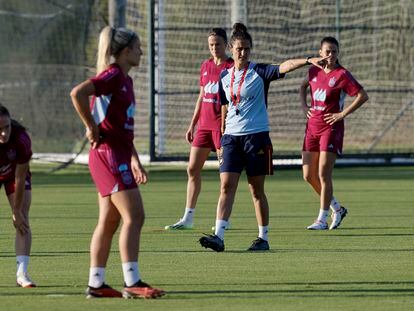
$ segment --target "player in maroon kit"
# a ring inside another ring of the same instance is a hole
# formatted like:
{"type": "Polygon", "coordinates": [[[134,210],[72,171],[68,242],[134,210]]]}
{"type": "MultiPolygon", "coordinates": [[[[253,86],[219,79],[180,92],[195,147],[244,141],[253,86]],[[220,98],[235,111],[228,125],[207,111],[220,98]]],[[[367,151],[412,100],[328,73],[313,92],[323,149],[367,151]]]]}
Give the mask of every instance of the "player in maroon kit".
{"type": "Polygon", "coordinates": [[[193,226],[193,218],[197,201],[201,188],[201,171],[211,151],[216,151],[218,157],[220,156],[221,120],[221,107],[218,92],[219,77],[222,71],[233,66],[233,60],[226,55],[227,37],[225,30],[221,28],[212,28],[208,36],[208,43],[210,52],[212,57],[203,62],[200,69],[200,89],[193,116],[186,134],[186,139],[191,145],[190,155],[187,170],[188,177],[187,190],[186,206],[183,217],[177,223],[164,227],[168,230],[174,230],[191,229],[193,226]]]}
{"type": "Polygon", "coordinates": [[[89,156],[89,166],[92,177],[97,187],[99,204],[99,219],[92,238],[90,250],[91,255],[89,280],[86,292],[88,298],[117,297],[133,298],[137,297],[150,298],[156,298],[164,295],[164,291],[152,287],[141,281],[138,264],[138,255],[141,230],[144,220],[144,211],[142,199],[137,184],[146,184],[148,175],[142,166],[133,143],[133,138],[135,103],[132,80],[128,73],[132,67],[138,67],[142,53],[139,37],[133,31],[123,28],[116,29],[107,26],[100,33],[97,66],[97,76],[81,83],[72,90],[71,95],[74,106],[86,128],[86,135],[91,145],[89,156]],[[119,225],[121,218],[123,222],[119,238],[119,245],[125,285],[122,293],[105,284],[105,269],[113,236],[119,225]],[[91,105],[88,98],[94,95],[91,105]],[[110,64],[110,57],[115,58],[114,62],[110,64]]]}
{"type": "Polygon", "coordinates": [[[306,180],[320,197],[320,209],[318,218],[306,229],[315,230],[328,230],[327,218],[331,207],[332,211],[332,222],[329,227],[330,230],[338,228],[347,213],[347,209],[341,206],[333,195],[332,173],[337,155],[341,155],[344,135],[344,119],[368,100],[368,96],[364,89],[346,69],[338,63],[339,42],[334,37],[325,37],[321,42],[319,54],[323,57],[330,56],[324,62],[323,70],[314,66],[310,67],[309,71],[300,88],[300,97],[303,110],[308,119],[303,146],[302,158],[303,162],[303,175],[306,180]],[[355,98],[350,105],[344,108],[344,101],[346,94],[355,98]],[[308,87],[310,87],[311,99],[311,107],[307,105],[306,96],[308,87]]]}
{"type": "Polygon", "coordinates": [[[27,273],[31,246],[32,237],[29,222],[29,211],[31,203],[31,175],[29,167],[29,162],[32,155],[31,144],[31,140],[24,127],[16,121],[12,119],[7,108],[0,104],[0,188],[3,184],[12,210],[12,214],[13,224],[16,229],[15,246],[17,267],[16,280],[18,286],[28,288],[36,286],[27,273]]]}

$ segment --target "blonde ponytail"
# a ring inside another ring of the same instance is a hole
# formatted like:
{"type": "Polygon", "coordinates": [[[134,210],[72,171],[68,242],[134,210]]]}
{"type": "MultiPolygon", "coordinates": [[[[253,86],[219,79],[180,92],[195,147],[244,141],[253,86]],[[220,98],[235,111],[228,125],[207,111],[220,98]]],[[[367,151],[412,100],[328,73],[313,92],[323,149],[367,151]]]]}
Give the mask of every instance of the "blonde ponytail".
{"type": "Polygon", "coordinates": [[[108,68],[110,64],[111,52],[111,43],[113,35],[114,29],[109,26],[105,26],[107,27],[103,28],[100,34],[99,39],[98,49],[97,56],[97,74],[99,74],[108,68]]]}

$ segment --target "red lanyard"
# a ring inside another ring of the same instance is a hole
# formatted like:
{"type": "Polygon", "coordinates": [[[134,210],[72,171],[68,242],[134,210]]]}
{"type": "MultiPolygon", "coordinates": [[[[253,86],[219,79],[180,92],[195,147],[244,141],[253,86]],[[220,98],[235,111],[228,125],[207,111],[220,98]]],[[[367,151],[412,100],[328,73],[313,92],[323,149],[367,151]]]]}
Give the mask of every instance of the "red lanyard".
{"type": "Polygon", "coordinates": [[[231,77],[230,88],[230,95],[233,105],[236,109],[236,115],[240,114],[239,113],[239,109],[237,107],[241,99],[241,94],[240,96],[242,84],[244,83],[245,78],[249,65],[248,63],[245,68],[239,83],[237,91],[236,97],[234,97],[234,91],[233,86],[235,78],[235,66],[233,69],[231,77]]]}

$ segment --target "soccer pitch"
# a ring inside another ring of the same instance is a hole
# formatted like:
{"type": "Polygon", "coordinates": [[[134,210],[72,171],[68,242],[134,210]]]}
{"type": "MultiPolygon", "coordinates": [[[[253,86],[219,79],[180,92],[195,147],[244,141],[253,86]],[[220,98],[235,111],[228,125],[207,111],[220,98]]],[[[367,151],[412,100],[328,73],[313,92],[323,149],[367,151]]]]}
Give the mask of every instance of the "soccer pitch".
{"type": "MultiPolygon", "coordinates": [[[[202,233],[210,233],[214,223],[219,187],[218,173],[214,170],[203,171],[203,186],[195,216],[195,229],[177,232],[165,231],[164,226],[176,222],[182,215],[185,202],[186,176],[185,169],[150,167],[150,183],[141,187],[146,213],[146,222],[143,230],[139,263],[143,280],[167,291],[167,295],[159,300],[85,299],[84,292],[87,283],[89,263],[89,243],[97,218],[97,209],[95,189],[85,167],[75,166],[51,175],[45,173],[45,167],[35,166],[33,170],[33,202],[31,212],[33,239],[32,255],[29,270],[39,287],[32,289],[23,289],[15,286],[14,237],[9,208],[3,192],[1,196],[0,228],[0,310],[253,310],[413,310],[414,303],[414,167],[386,167],[338,168],[334,170],[335,195],[350,212],[338,230],[318,232],[304,230],[318,214],[318,199],[302,179],[300,170],[276,170],[274,176],[267,178],[266,188],[270,209],[270,252],[250,253],[245,251],[257,234],[257,227],[252,204],[245,177],[240,182],[231,220],[232,229],[225,233],[225,252],[217,253],[200,247],[198,240],[202,233]]],[[[120,290],[123,282],[117,242],[115,238],[107,270],[107,283],[120,290]]]]}

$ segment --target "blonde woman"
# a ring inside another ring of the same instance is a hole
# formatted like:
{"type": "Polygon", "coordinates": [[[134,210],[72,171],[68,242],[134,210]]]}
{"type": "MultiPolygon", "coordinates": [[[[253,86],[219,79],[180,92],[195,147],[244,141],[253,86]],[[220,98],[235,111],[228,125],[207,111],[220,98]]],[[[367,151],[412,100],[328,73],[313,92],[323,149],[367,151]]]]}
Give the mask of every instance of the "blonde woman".
{"type": "Polygon", "coordinates": [[[141,280],[138,263],[138,255],[141,230],[144,222],[144,211],[142,199],[137,184],[145,184],[147,180],[147,174],[141,163],[137,152],[133,144],[133,139],[135,103],[132,78],[128,75],[131,68],[139,66],[142,53],[139,36],[132,31],[124,28],[115,29],[108,26],[103,29],[100,35],[99,42],[97,65],[97,76],[87,80],[76,86],[71,92],[72,102],[79,116],[86,128],[86,135],[91,145],[89,156],[89,168],[98,191],[99,211],[99,219],[91,240],[90,253],[90,270],[88,287],[86,293],[88,298],[118,297],[133,298],[139,297],[148,298],[156,298],[164,295],[164,291],[152,287],[141,280]],[[110,250],[112,239],[122,219],[122,224],[119,239],[119,244],[124,280],[125,284],[122,292],[116,290],[105,284],[105,269],[110,250]],[[88,97],[93,95],[93,99],[90,106],[88,97]]]}

